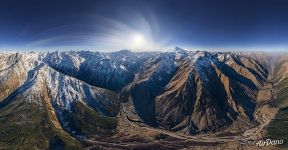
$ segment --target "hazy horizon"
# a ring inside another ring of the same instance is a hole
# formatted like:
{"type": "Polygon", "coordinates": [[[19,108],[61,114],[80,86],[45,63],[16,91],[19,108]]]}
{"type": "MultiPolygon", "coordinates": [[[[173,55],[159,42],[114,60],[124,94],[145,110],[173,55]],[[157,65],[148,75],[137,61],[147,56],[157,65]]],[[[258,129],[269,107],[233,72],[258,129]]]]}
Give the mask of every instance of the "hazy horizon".
{"type": "Polygon", "coordinates": [[[58,51],[62,52],[75,51],[82,51],[101,52],[112,52],[125,51],[127,50],[133,52],[172,52],[177,48],[184,49],[182,50],[189,51],[198,51],[217,52],[255,52],[271,53],[288,53],[288,51],[285,49],[274,49],[268,50],[262,49],[264,50],[258,49],[252,49],[254,50],[245,49],[237,48],[239,49],[227,48],[205,48],[207,49],[201,48],[186,48],[175,46],[177,47],[173,47],[159,50],[160,49],[150,50],[142,50],[124,49],[116,49],[112,50],[98,49],[93,48],[89,49],[80,49],[82,48],[74,49],[63,48],[47,49],[43,48],[23,49],[0,49],[0,53],[11,52],[54,52],[58,51]]]}

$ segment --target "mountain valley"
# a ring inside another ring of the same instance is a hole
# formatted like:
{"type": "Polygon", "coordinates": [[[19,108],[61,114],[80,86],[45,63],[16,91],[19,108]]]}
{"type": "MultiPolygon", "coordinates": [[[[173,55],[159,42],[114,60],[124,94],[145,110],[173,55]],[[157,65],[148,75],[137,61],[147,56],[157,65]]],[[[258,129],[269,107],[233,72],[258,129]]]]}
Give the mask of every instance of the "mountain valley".
{"type": "Polygon", "coordinates": [[[111,52],[74,51],[36,52],[0,52],[0,149],[185,149],[284,149],[288,147],[287,125],[288,119],[288,54],[275,54],[269,53],[187,51],[177,47],[173,51],[161,52],[133,52],[126,50],[111,52]],[[267,139],[284,140],[283,145],[261,147],[257,146],[256,142],[267,139]]]}

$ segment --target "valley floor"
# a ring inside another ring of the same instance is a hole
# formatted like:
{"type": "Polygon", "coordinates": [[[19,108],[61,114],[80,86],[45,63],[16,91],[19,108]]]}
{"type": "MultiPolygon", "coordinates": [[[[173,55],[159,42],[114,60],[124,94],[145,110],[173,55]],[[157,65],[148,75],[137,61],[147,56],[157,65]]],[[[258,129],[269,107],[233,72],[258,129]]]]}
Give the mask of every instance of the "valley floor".
{"type": "Polygon", "coordinates": [[[130,119],[126,115],[130,113],[124,107],[119,116],[119,125],[116,134],[112,137],[105,139],[98,139],[96,138],[81,140],[86,149],[156,149],[163,150],[174,149],[213,150],[275,150],[279,147],[268,145],[270,146],[257,146],[257,142],[261,140],[266,140],[267,127],[268,127],[270,122],[275,116],[278,110],[275,105],[275,101],[276,95],[274,87],[272,83],[267,82],[259,91],[257,101],[261,102],[257,108],[255,115],[255,117],[260,124],[257,124],[248,130],[242,131],[234,131],[232,130],[223,132],[219,132],[211,134],[203,134],[192,136],[187,135],[177,132],[169,131],[164,129],[154,128],[130,119]]]}

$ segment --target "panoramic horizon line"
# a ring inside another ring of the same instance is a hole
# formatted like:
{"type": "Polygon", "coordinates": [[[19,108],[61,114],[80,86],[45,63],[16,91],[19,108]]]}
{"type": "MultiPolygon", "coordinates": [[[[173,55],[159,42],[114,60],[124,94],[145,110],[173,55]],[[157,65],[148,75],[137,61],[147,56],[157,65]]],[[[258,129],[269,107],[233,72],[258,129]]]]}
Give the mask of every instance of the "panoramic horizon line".
{"type": "Polygon", "coordinates": [[[175,49],[179,49],[187,51],[198,51],[217,52],[254,52],[273,53],[288,53],[286,49],[281,49],[277,48],[273,49],[274,48],[269,48],[269,50],[257,49],[250,50],[246,48],[184,48],[177,46],[175,46],[175,47],[163,49],[159,49],[149,50],[148,49],[144,50],[125,49],[120,49],[106,50],[99,48],[91,48],[87,49],[83,48],[74,48],[76,49],[68,48],[45,48],[41,48],[21,49],[14,48],[10,49],[0,49],[0,53],[7,52],[11,53],[18,52],[55,52],[59,51],[63,52],[72,51],[82,51],[101,52],[117,52],[121,51],[140,52],[171,52],[177,50],[175,49]]]}

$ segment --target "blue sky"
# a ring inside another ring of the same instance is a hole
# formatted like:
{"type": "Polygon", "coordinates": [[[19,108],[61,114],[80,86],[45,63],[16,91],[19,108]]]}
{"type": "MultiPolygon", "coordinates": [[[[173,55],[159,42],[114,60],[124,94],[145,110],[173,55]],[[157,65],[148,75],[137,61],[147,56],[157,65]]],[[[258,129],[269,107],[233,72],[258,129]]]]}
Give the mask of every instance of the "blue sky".
{"type": "Polygon", "coordinates": [[[185,48],[204,49],[239,49],[256,50],[285,51],[288,47],[288,1],[282,0],[168,0],[70,0],[3,0],[0,6],[0,49],[4,50],[13,49],[23,49],[27,50],[34,49],[61,49],[110,50],[128,49],[135,50],[163,50],[168,48],[177,46],[185,48]]]}

